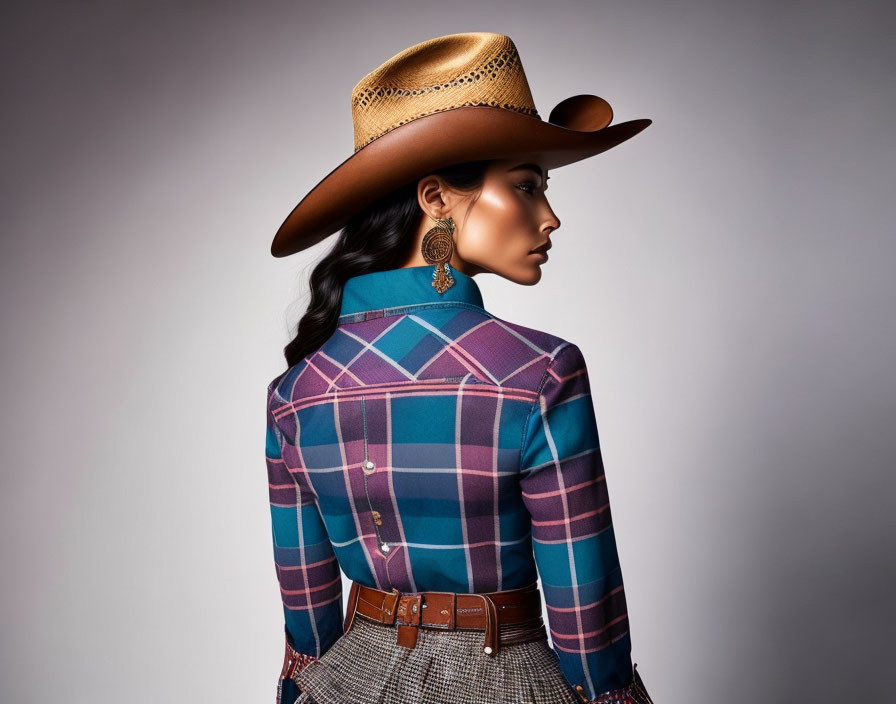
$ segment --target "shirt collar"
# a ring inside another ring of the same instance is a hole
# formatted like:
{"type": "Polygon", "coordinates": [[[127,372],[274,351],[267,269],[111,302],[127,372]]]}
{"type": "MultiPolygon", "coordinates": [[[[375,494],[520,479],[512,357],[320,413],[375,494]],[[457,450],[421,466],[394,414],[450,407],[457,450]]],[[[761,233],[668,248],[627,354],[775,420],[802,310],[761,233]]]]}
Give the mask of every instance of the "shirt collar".
{"type": "Polygon", "coordinates": [[[422,265],[371,272],[351,277],[345,282],[339,317],[389,308],[450,301],[470,304],[483,308],[483,301],[480,290],[473,278],[452,267],[451,273],[455,283],[440,295],[432,285],[435,265],[422,265]]]}

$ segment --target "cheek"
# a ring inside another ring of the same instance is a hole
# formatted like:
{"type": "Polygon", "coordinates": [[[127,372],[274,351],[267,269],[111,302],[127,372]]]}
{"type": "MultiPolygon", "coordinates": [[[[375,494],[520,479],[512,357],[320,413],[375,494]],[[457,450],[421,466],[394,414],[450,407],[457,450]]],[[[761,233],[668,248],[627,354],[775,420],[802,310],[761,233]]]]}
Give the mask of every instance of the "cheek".
{"type": "Polygon", "coordinates": [[[464,244],[469,256],[487,255],[496,252],[509,252],[516,249],[529,247],[529,234],[532,230],[531,215],[519,198],[507,195],[483,192],[466,221],[464,231],[464,244]]]}

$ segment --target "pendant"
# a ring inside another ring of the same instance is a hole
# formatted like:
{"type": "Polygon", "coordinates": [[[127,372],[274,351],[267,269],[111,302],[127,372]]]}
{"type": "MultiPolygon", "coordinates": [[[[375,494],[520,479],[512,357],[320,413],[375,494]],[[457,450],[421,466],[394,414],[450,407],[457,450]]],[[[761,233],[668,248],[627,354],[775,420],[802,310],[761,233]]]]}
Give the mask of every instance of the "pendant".
{"type": "Polygon", "coordinates": [[[454,285],[455,281],[451,273],[450,265],[446,262],[441,265],[437,265],[433,273],[433,280],[432,285],[440,295],[443,293],[449,288],[454,285]]]}

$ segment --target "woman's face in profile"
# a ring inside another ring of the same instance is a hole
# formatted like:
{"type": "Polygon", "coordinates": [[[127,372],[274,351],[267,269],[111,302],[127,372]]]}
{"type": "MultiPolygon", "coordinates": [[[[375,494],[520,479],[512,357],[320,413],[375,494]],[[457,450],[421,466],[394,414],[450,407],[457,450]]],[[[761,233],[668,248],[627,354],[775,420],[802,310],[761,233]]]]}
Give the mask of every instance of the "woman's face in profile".
{"type": "Polygon", "coordinates": [[[547,260],[546,251],[551,245],[549,235],[561,225],[549,204],[545,193],[547,186],[547,173],[539,163],[527,160],[516,159],[496,161],[489,165],[480,194],[471,206],[465,203],[456,209],[461,217],[454,216],[457,229],[456,255],[470,266],[463,267],[473,272],[481,270],[489,271],[520,284],[529,285],[537,283],[541,277],[541,267],[547,260]],[[537,248],[543,253],[533,253],[537,248]]]}

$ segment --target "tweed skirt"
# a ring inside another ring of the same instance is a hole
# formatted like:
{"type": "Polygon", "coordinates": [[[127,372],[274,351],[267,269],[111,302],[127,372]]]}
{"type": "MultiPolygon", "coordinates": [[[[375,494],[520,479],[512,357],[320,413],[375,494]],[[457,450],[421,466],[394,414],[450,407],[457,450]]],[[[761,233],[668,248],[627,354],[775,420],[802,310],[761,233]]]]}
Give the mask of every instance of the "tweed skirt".
{"type": "Polygon", "coordinates": [[[562,674],[557,656],[545,637],[521,643],[501,645],[493,657],[482,652],[484,635],[482,631],[420,628],[415,648],[396,645],[396,627],[377,622],[357,612],[350,629],[340,637],[320,659],[311,663],[294,677],[302,692],[293,704],[581,704],[581,700],[562,674]]]}

